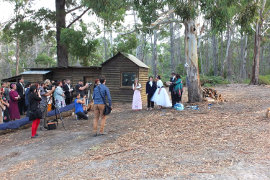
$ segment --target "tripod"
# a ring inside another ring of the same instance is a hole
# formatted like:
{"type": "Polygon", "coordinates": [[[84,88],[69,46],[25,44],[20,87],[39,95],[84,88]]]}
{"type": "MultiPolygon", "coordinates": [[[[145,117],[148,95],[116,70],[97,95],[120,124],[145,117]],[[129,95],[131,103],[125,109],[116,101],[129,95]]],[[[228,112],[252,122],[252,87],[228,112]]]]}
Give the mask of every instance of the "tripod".
{"type": "Polygon", "coordinates": [[[55,119],[56,117],[55,121],[56,120],[58,126],[58,114],[59,116],[59,120],[60,120],[65,131],[66,131],[66,129],[64,125],[64,123],[61,112],[60,111],[59,107],[56,106],[54,101],[53,100],[52,106],[54,109],[55,119]]]}
{"type": "MultiPolygon", "coordinates": [[[[47,105],[48,105],[49,102],[52,101],[52,109],[54,109],[54,112],[55,120],[53,121],[57,122],[57,126],[58,124],[58,118],[62,123],[62,125],[65,131],[66,131],[66,130],[63,119],[61,112],[59,108],[59,107],[56,106],[55,103],[54,99],[51,97],[47,100],[47,105]],[[59,114],[59,119],[58,117],[59,114]]],[[[47,123],[46,118],[48,113],[47,112],[47,108],[48,106],[46,106],[46,115],[44,120],[46,124],[47,123]]]]}

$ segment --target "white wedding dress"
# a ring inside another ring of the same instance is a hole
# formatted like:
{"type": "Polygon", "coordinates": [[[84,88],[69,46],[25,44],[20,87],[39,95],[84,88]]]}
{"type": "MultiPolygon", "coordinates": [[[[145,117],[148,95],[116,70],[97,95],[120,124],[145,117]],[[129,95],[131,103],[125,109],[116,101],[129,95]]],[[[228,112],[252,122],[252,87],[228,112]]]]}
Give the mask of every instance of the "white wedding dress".
{"type": "Polygon", "coordinates": [[[163,86],[163,82],[160,80],[158,80],[157,83],[157,89],[154,94],[151,100],[152,101],[156,103],[158,105],[164,107],[172,107],[172,103],[171,102],[168,94],[166,90],[163,86]],[[160,89],[160,94],[158,94],[158,93],[160,89]]]}

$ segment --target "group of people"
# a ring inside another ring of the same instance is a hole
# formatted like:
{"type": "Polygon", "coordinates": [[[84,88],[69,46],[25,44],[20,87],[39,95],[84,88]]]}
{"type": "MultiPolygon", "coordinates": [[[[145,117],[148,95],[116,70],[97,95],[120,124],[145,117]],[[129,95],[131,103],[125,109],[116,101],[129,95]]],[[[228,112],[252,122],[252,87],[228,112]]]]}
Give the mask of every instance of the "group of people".
{"type": "MultiPolygon", "coordinates": [[[[24,113],[33,121],[32,126],[32,133],[31,137],[33,138],[37,137],[37,130],[39,126],[41,130],[47,130],[47,122],[46,120],[47,112],[55,108],[61,108],[73,102],[75,105],[75,113],[78,119],[88,119],[89,99],[87,91],[91,85],[90,83],[83,84],[82,80],[79,81],[77,85],[73,88],[69,79],[60,81],[50,81],[48,79],[41,83],[28,83],[24,86],[24,79],[20,78],[18,83],[13,83],[9,84],[4,82],[1,84],[0,99],[0,109],[1,121],[6,122],[13,120],[19,119],[24,113]],[[73,96],[76,99],[73,101],[73,96]]],[[[147,109],[149,110],[153,109],[155,104],[159,106],[159,108],[166,107],[172,107],[177,103],[181,102],[183,87],[180,75],[172,73],[169,85],[169,90],[171,94],[171,101],[160,76],[157,76],[155,80],[149,76],[149,80],[146,84],[147,104],[147,109]]],[[[106,115],[103,114],[108,100],[108,106],[111,107],[112,103],[109,89],[106,86],[106,79],[102,77],[95,81],[93,94],[92,94],[94,114],[93,131],[94,136],[104,135],[104,129],[106,121],[106,115]],[[101,119],[99,132],[98,129],[98,123],[100,119],[101,119]]],[[[136,78],[132,87],[134,91],[133,97],[132,108],[134,110],[141,110],[142,108],[141,91],[142,87],[138,80],[136,78]]]]}
{"type": "MultiPolygon", "coordinates": [[[[73,88],[69,79],[60,81],[51,81],[48,79],[41,83],[28,83],[24,86],[24,79],[20,78],[18,83],[13,83],[9,84],[5,82],[1,82],[0,103],[0,109],[1,121],[5,123],[12,120],[20,119],[25,114],[32,122],[32,133],[31,137],[33,138],[37,137],[37,130],[39,126],[41,130],[47,130],[48,126],[48,122],[46,120],[47,112],[55,108],[61,108],[74,102],[75,104],[75,113],[78,119],[88,119],[87,113],[89,102],[88,91],[91,84],[87,83],[84,85],[82,80],[79,80],[78,84],[73,88]],[[73,102],[74,92],[75,94],[75,99],[73,102]]],[[[104,99],[107,99],[110,107],[111,105],[111,98],[109,89],[105,85],[106,82],[105,77],[95,80],[93,96],[94,106],[93,105],[95,117],[93,124],[93,130],[95,136],[104,134],[104,128],[106,121],[106,117],[103,113],[105,105],[104,99]],[[98,122],[101,118],[100,129],[98,133],[98,122]]]]}
{"type": "MultiPolygon", "coordinates": [[[[174,107],[175,104],[181,102],[182,98],[183,90],[183,86],[181,78],[182,77],[178,74],[172,73],[172,77],[170,78],[169,87],[169,91],[171,94],[171,101],[168,94],[164,86],[160,75],[156,76],[155,82],[152,76],[149,77],[149,81],[146,83],[147,105],[147,110],[151,110],[154,108],[154,104],[158,105],[160,107],[158,108],[169,107],[174,107]]],[[[134,91],[132,105],[132,109],[135,110],[141,110],[142,108],[141,91],[142,87],[137,78],[136,78],[132,87],[134,91]]]]}

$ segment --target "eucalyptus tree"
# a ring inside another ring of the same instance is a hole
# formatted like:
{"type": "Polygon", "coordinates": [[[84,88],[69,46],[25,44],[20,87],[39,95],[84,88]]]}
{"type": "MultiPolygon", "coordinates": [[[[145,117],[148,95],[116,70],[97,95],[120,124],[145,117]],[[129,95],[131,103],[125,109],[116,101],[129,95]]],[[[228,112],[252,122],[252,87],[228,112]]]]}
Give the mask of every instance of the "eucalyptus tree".
{"type": "Polygon", "coordinates": [[[137,11],[138,11],[138,15],[143,24],[142,27],[141,32],[151,35],[152,55],[152,72],[155,77],[157,74],[157,57],[158,59],[157,52],[157,48],[158,32],[158,28],[151,28],[151,24],[158,19],[159,16],[158,11],[162,10],[164,4],[162,1],[158,0],[134,0],[134,6],[137,11]]]}
{"type": "Polygon", "coordinates": [[[13,16],[6,22],[1,24],[2,26],[3,33],[2,34],[2,38],[6,43],[10,43],[15,42],[16,44],[16,51],[15,55],[16,61],[16,75],[20,74],[19,73],[20,56],[24,51],[25,49],[33,44],[34,38],[41,36],[42,31],[42,27],[35,20],[27,18],[29,17],[27,16],[31,16],[33,12],[31,9],[32,1],[22,0],[6,0],[9,2],[14,6],[14,16],[13,16]]]}
{"type": "Polygon", "coordinates": [[[270,24],[270,1],[264,0],[242,0],[236,5],[238,6],[239,14],[237,21],[238,24],[241,25],[242,31],[248,34],[251,34],[251,30],[253,30],[254,36],[254,45],[252,73],[251,81],[250,84],[255,84],[253,85],[259,84],[259,80],[260,58],[261,45],[262,37],[264,37],[268,31],[270,27],[269,22],[270,24]]]}
{"type": "MultiPolygon", "coordinates": [[[[113,28],[118,28],[124,20],[125,14],[128,8],[128,3],[124,0],[115,0],[111,1],[107,0],[85,0],[85,5],[92,8],[91,9],[98,17],[102,19],[104,27],[103,30],[104,37],[103,43],[104,41],[104,58],[108,60],[108,47],[106,37],[106,32],[109,31],[110,33],[110,39],[111,51],[112,52],[113,42],[112,36],[113,28]]],[[[112,55],[113,54],[111,52],[111,57],[112,55]]]]}
{"type": "MultiPolygon", "coordinates": [[[[202,30],[197,22],[198,17],[202,17],[211,21],[212,28],[216,30],[216,32],[220,31],[221,32],[225,29],[227,25],[231,20],[232,16],[230,14],[231,8],[234,7],[235,0],[226,0],[222,1],[214,0],[156,0],[151,0],[147,3],[149,4],[153,3],[162,5],[160,9],[169,9],[168,11],[162,14],[162,16],[156,19],[158,20],[152,19],[152,27],[159,27],[163,24],[169,23],[173,21],[184,24],[185,30],[185,50],[187,78],[188,92],[188,96],[189,102],[197,102],[202,100],[202,94],[200,82],[199,69],[198,62],[197,41],[197,37],[198,31],[202,30]],[[177,18],[176,20],[168,19],[168,18],[173,12],[177,18]],[[174,7],[174,9],[170,9],[167,7],[174,7]]],[[[143,5],[145,4],[145,0],[137,0],[143,5]]],[[[148,14],[145,18],[151,18],[152,14],[148,14]]]]}

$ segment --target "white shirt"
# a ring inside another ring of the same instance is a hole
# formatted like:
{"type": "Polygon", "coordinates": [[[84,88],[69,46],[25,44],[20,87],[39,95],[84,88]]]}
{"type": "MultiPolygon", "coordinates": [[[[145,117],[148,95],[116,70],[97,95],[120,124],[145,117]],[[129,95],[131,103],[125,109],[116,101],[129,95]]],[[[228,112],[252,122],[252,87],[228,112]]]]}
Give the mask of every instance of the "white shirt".
{"type": "Polygon", "coordinates": [[[152,87],[153,86],[153,82],[151,81],[149,81],[150,86],[152,87]]]}

